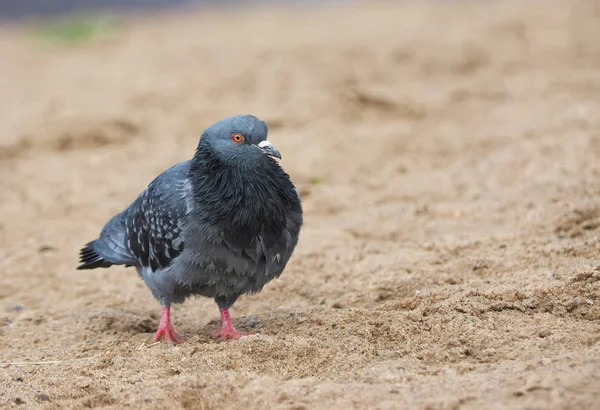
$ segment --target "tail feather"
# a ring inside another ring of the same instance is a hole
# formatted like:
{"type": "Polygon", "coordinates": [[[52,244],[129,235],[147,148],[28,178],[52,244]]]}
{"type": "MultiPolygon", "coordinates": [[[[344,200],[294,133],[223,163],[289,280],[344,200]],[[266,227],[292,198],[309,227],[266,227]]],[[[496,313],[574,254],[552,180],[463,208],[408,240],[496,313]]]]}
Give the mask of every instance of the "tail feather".
{"type": "Polygon", "coordinates": [[[80,261],[81,265],[76,268],[79,270],[101,268],[108,268],[114,264],[104,259],[94,248],[94,244],[96,241],[88,242],[85,247],[81,249],[80,254],[80,261]]]}

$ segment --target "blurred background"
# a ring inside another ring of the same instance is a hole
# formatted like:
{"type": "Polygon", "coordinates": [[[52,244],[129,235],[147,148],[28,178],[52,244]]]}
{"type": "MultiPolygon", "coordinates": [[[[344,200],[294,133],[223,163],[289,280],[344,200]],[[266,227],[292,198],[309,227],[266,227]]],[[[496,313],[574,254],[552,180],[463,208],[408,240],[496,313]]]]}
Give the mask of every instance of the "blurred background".
{"type": "Polygon", "coordinates": [[[600,206],[600,2],[594,0],[303,1],[116,1],[0,1],[0,407],[215,408],[509,408],[594,408],[598,402],[600,358],[600,206]],[[232,310],[237,327],[261,329],[261,336],[226,344],[214,344],[207,335],[218,326],[218,312],[211,300],[195,299],[173,309],[174,325],[189,341],[180,347],[149,344],[158,323],[158,305],[131,268],[75,272],[79,247],[97,236],[105,221],[128,205],[159,172],[192,156],[203,129],[226,116],[251,113],[269,123],[269,138],[283,154],[281,163],[301,191],[306,217],[300,243],[285,273],[259,294],[241,298],[232,310]]]}

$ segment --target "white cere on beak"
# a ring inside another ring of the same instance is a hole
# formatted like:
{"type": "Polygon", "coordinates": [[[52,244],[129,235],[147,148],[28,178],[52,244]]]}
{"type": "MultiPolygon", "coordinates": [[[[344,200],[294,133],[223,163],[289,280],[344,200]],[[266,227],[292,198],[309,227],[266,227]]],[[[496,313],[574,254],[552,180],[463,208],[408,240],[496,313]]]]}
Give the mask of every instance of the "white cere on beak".
{"type": "Polygon", "coordinates": [[[263,151],[263,153],[271,157],[275,157],[276,158],[281,159],[281,155],[277,149],[269,142],[269,141],[265,140],[257,144],[258,148],[263,151]]]}

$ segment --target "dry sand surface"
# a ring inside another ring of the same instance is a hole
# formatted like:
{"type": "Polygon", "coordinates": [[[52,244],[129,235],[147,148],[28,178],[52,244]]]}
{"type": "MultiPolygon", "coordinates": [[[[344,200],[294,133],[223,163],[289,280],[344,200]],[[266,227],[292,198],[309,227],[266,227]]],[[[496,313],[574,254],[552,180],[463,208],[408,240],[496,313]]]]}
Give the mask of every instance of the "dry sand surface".
{"type": "Polygon", "coordinates": [[[589,2],[409,2],[307,10],[188,13],[135,17],[116,36],[74,48],[41,44],[21,25],[0,28],[0,216],[0,407],[49,408],[73,407],[207,409],[396,409],[521,409],[598,408],[600,401],[600,84],[600,5],[589,2]],[[176,162],[190,158],[202,129],[216,120],[237,113],[253,113],[269,122],[270,138],[283,154],[282,163],[302,192],[307,220],[296,252],[285,273],[258,295],[242,297],[232,311],[237,325],[261,333],[235,342],[215,343],[208,336],[218,325],[218,311],[212,299],[194,299],[174,308],[174,325],[188,340],[181,347],[151,343],[161,310],[133,269],[76,271],[78,248],[98,234],[102,224],[128,204],[154,176],[176,162]]]}

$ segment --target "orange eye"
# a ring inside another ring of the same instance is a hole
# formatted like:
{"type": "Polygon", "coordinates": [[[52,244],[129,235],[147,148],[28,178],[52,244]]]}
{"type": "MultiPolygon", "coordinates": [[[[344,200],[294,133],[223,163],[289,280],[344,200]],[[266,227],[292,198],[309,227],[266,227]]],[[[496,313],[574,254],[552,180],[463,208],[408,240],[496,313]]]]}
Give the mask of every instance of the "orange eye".
{"type": "Polygon", "coordinates": [[[237,143],[240,143],[244,141],[244,137],[240,134],[238,133],[236,133],[232,135],[232,139],[237,143]]]}

